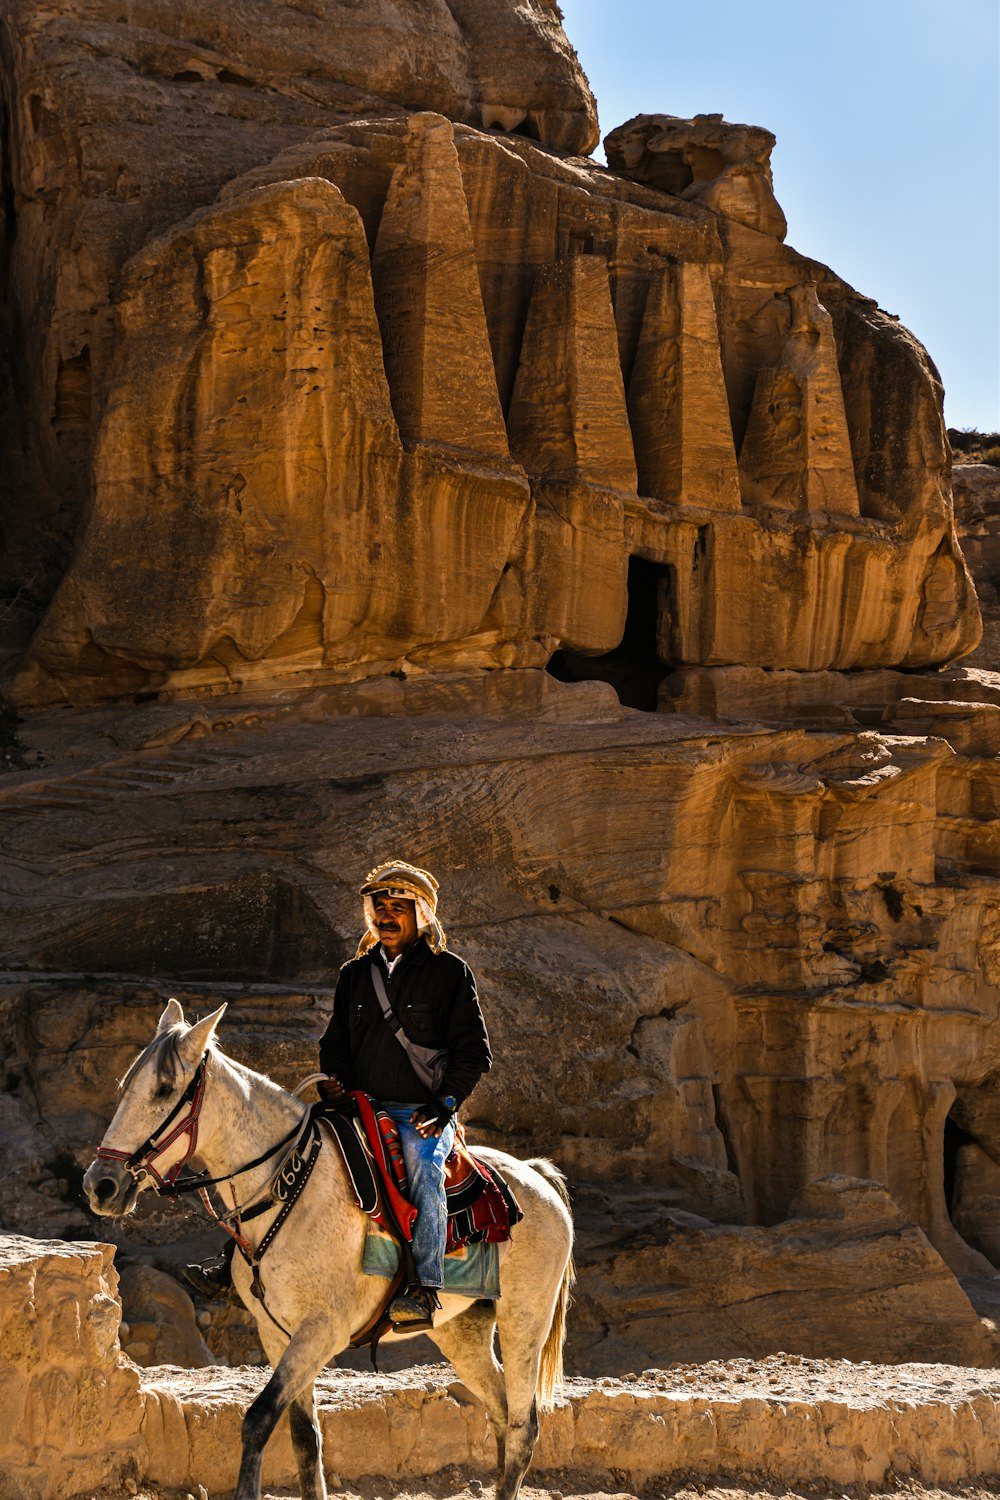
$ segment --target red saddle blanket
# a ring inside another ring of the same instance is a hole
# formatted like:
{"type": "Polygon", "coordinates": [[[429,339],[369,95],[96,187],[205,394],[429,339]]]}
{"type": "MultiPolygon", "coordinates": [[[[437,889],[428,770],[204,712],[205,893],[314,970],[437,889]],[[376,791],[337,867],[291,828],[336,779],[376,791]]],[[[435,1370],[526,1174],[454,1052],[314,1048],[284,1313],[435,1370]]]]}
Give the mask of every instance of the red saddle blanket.
{"type": "MultiPolygon", "coordinates": [[[[510,1189],[498,1172],[472,1155],[465,1142],[464,1128],[458,1125],[455,1147],[445,1163],[445,1184],[448,1207],[447,1252],[469,1243],[484,1242],[497,1243],[510,1239],[511,1229],[523,1216],[510,1189]]],[[[358,1109],[359,1119],[378,1174],[381,1199],[388,1200],[389,1214],[382,1200],[373,1217],[382,1228],[394,1233],[393,1219],[409,1241],[418,1211],[406,1196],[408,1185],[398,1128],[395,1121],[367,1095],[357,1091],[352,1094],[358,1109]]]]}

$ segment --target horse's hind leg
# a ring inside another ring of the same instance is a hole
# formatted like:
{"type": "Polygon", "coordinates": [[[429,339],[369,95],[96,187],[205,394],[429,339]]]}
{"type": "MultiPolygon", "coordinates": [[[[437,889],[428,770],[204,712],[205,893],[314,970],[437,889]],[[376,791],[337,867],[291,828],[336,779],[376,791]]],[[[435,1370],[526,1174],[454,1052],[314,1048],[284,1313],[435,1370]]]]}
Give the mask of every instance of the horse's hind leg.
{"type": "Polygon", "coordinates": [[[540,1353],[544,1336],[537,1327],[535,1318],[522,1312],[520,1317],[508,1306],[500,1323],[500,1342],[506,1391],[507,1421],[503,1472],[497,1487],[497,1500],[516,1500],[525,1474],[531,1462],[539,1428],[537,1397],[540,1353]]]}
{"type": "Polygon", "coordinates": [[[326,1500],[326,1489],[322,1463],[322,1436],[316,1413],[314,1389],[311,1385],[307,1390],[294,1399],[289,1408],[289,1421],[292,1444],[299,1475],[301,1500],[326,1500]]]}
{"type": "Polygon", "coordinates": [[[462,1381],[483,1404],[488,1414],[497,1444],[497,1489],[499,1493],[505,1469],[505,1439],[507,1423],[507,1408],[502,1370],[494,1353],[494,1331],[496,1323],[496,1304],[490,1301],[477,1301],[468,1310],[435,1329],[429,1335],[452,1365],[462,1381]]]}
{"type": "MultiPolygon", "coordinates": [[[[506,1265],[507,1277],[499,1307],[499,1338],[506,1395],[507,1415],[504,1474],[497,1490],[497,1500],[516,1500],[525,1474],[531,1462],[539,1429],[538,1394],[543,1349],[553,1325],[554,1310],[564,1269],[550,1254],[548,1276],[544,1261],[531,1263],[524,1254],[517,1258],[512,1253],[506,1265]]],[[[521,1240],[525,1250],[530,1249],[530,1241],[521,1240]]]]}
{"type": "Polygon", "coordinates": [[[504,1459],[502,1476],[498,1477],[497,1500],[516,1500],[524,1477],[531,1462],[539,1430],[537,1401],[533,1392],[526,1404],[518,1397],[512,1398],[508,1379],[508,1395],[509,1413],[504,1446],[504,1459]]]}

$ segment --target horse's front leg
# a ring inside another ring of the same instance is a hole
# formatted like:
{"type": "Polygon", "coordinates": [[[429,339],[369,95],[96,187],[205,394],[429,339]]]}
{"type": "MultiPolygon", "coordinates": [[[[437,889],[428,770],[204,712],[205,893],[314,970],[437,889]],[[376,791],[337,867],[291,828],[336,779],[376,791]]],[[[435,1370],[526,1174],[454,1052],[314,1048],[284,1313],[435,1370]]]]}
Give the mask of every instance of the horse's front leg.
{"type": "MultiPolygon", "coordinates": [[[[242,1426],[243,1452],[234,1500],[259,1500],[264,1449],[278,1421],[285,1411],[304,1394],[336,1346],[336,1335],[327,1316],[307,1319],[297,1330],[278,1360],[271,1377],[261,1393],[247,1410],[242,1426]]],[[[325,1486],[320,1458],[318,1431],[314,1431],[311,1452],[305,1468],[312,1473],[314,1487],[310,1495],[303,1491],[305,1500],[325,1500],[325,1486]]],[[[293,1441],[297,1426],[300,1442],[306,1442],[302,1416],[293,1420],[293,1441]]],[[[299,1442],[295,1442],[296,1456],[302,1473],[299,1442]]],[[[265,1351],[273,1359],[272,1349],[266,1347],[265,1351]]]]}
{"type": "Polygon", "coordinates": [[[327,1494],[322,1459],[322,1435],[316,1411],[314,1390],[311,1386],[292,1402],[289,1409],[289,1416],[292,1444],[299,1475],[301,1500],[327,1500],[327,1494]]]}

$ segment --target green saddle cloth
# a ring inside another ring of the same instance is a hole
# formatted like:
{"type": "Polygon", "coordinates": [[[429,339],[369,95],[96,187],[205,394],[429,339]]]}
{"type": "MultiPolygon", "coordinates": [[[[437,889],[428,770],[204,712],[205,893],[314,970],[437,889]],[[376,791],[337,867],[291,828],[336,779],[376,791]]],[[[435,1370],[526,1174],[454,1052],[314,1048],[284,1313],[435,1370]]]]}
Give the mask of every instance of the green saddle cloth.
{"type": "MultiPolygon", "coordinates": [[[[444,1257],[444,1290],[473,1299],[495,1300],[500,1296],[499,1247],[494,1243],[475,1243],[461,1246],[444,1257]]],[[[399,1262],[399,1252],[396,1240],[370,1220],[364,1253],[363,1269],[366,1274],[391,1280],[396,1273],[399,1262]]]]}

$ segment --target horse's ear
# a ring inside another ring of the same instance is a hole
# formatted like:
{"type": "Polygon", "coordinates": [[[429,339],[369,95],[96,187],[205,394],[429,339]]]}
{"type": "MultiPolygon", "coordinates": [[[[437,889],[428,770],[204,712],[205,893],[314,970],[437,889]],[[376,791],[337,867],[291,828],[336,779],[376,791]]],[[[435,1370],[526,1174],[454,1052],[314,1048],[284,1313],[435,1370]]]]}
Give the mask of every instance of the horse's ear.
{"type": "Polygon", "coordinates": [[[157,1035],[178,1024],[184,1024],[184,1015],[182,1007],[176,999],[171,997],[161,1015],[157,1027],[157,1035]]]}
{"type": "Polygon", "coordinates": [[[200,1060],[211,1042],[216,1028],[227,1008],[225,1001],[217,1010],[191,1027],[178,1043],[178,1052],[183,1062],[191,1067],[200,1060]]]}

